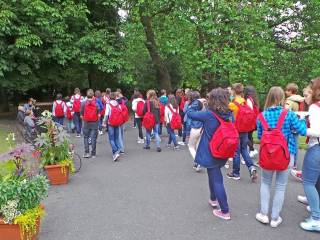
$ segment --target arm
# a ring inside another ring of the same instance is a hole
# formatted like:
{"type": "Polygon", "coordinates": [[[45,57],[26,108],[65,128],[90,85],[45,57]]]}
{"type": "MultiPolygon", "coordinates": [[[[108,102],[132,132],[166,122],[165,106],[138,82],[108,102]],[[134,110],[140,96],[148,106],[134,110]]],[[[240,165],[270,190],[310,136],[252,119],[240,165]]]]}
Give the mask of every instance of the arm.
{"type": "Polygon", "coordinates": [[[309,114],[310,128],[307,129],[307,136],[312,137],[320,137],[320,126],[319,121],[320,111],[320,107],[313,105],[311,105],[309,110],[309,114]]]}
{"type": "Polygon", "coordinates": [[[290,114],[291,120],[291,124],[292,128],[296,130],[298,134],[303,135],[301,136],[306,136],[307,130],[306,121],[303,119],[299,119],[297,115],[293,112],[291,111],[287,114],[290,114]]]}
{"type": "Polygon", "coordinates": [[[189,112],[188,111],[187,116],[190,118],[194,120],[195,120],[199,121],[204,122],[206,119],[207,121],[208,115],[207,111],[200,111],[198,112],[189,112]]]}
{"type": "Polygon", "coordinates": [[[55,109],[56,105],[54,101],[53,103],[52,110],[52,115],[55,116],[55,109]]]}
{"type": "Polygon", "coordinates": [[[262,136],[263,130],[261,122],[258,118],[257,120],[257,131],[258,139],[260,140],[262,136]]]}
{"type": "Polygon", "coordinates": [[[80,115],[81,119],[82,118],[84,114],[85,102],[81,102],[80,115]]]}

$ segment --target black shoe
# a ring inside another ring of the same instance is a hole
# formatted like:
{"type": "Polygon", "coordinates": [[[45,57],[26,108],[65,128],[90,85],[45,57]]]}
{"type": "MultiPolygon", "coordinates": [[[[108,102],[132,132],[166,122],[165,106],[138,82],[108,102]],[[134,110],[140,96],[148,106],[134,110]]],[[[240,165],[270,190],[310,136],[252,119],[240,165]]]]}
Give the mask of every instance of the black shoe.
{"type": "Polygon", "coordinates": [[[150,146],[144,146],[143,149],[150,150],[150,146]]]}
{"type": "Polygon", "coordinates": [[[160,147],[157,147],[157,152],[161,152],[162,151],[160,147]]]}

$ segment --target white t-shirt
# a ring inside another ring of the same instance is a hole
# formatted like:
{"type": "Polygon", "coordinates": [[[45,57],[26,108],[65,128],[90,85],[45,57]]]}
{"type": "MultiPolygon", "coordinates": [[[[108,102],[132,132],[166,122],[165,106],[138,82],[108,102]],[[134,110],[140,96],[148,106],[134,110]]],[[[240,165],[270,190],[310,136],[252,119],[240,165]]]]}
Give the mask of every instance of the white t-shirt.
{"type": "Polygon", "coordinates": [[[312,104],[309,109],[309,114],[310,128],[307,129],[307,136],[309,136],[310,137],[309,142],[309,147],[311,147],[317,144],[319,144],[318,138],[320,137],[320,107],[315,104],[312,104]]]}
{"type": "Polygon", "coordinates": [[[138,102],[143,101],[141,102],[145,103],[144,99],[140,98],[135,98],[137,99],[133,99],[132,104],[132,109],[135,113],[135,118],[142,118],[142,117],[136,114],[137,106],[138,102]]]}
{"type": "MultiPolygon", "coordinates": [[[[171,111],[168,106],[167,104],[165,107],[165,121],[168,125],[170,123],[173,115],[171,111]]],[[[173,112],[178,113],[179,113],[179,106],[177,109],[173,108],[173,107],[170,103],[169,105],[173,111],[173,112]]]]}

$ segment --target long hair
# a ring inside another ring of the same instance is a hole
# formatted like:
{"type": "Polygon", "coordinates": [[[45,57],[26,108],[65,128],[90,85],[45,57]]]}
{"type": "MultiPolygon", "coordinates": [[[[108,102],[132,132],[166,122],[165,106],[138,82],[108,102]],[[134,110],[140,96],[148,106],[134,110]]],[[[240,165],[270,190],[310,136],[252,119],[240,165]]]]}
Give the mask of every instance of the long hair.
{"type": "Polygon", "coordinates": [[[244,90],[244,95],[245,99],[252,98],[254,102],[254,106],[255,104],[258,108],[259,106],[259,101],[256,89],[252,86],[246,86],[244,90]]]}
{"type": "Polygon", "coordinates": [[[320,77],[319,77],[317,78],[316,78],[312,80],[311,81],[312,97],[312,102],[315,103],[320,101],[320,77]]]}
{"type": "Polygon", "coordinates": [[[285,94],[282,88],[278,86],[273,86],[275,87],[271,87],[267,96],[264,109],[266,110],[266,109],[271,107],[274,106],[282,106],[283,108],[285,101],[285,94]]]}
{"type": "Polygon", "coordinates": [[[230,112],[229,107],[229,91],[221,88],[215,88],[217,89],[213,89],[209,94],[208,99],[208,106],[209,110],[220,113],[221,114],[230,112]]]}
{"type": "Polygon", "coordinates": [[[172,94],[171,93],[168,97],[168,101],[167,105],[171,104],[173,108],[178,108],[178,103],[177,105],[176,97],[172,94]]]}
{"type": "Polygon", "coordinates": [[[159,100],[158,101],[157,95],[155,90],[148,90],[147,95],[147,99],[154,104],[155,108],[159,108],[160,107],[159,100]]]}

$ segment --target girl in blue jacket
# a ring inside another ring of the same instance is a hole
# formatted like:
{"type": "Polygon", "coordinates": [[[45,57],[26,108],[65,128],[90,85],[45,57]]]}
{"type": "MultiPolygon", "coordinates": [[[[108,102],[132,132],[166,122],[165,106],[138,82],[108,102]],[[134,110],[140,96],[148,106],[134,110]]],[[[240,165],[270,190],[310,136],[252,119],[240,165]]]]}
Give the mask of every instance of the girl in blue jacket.
{"type": "Polygon", "coordinates": [[[209,180],[210,196],[209,203],[213,208],[213,214],[218,217],[225,220],[230,220],[231,218],[226,193],[223,182],[223,176],[220,169],[225,165],[227,159],[216,159],[211,155],[209,144],[213,135],[219,126],[219,122],[213,114],[213,112],[217,114],[226,121],[232,121],[232,114],[228,108],[229,100],[229,95],[228,91],[221,88],[218,88],[211,91],[209,95],[208,105],[208,109],[204,111],[194,111],[188,112],[188,117],[194,120],[202,122],[203,126],[203,133],[196,153],[195,160],[196,163],[208,169],[207,170],[209,180]]]}

